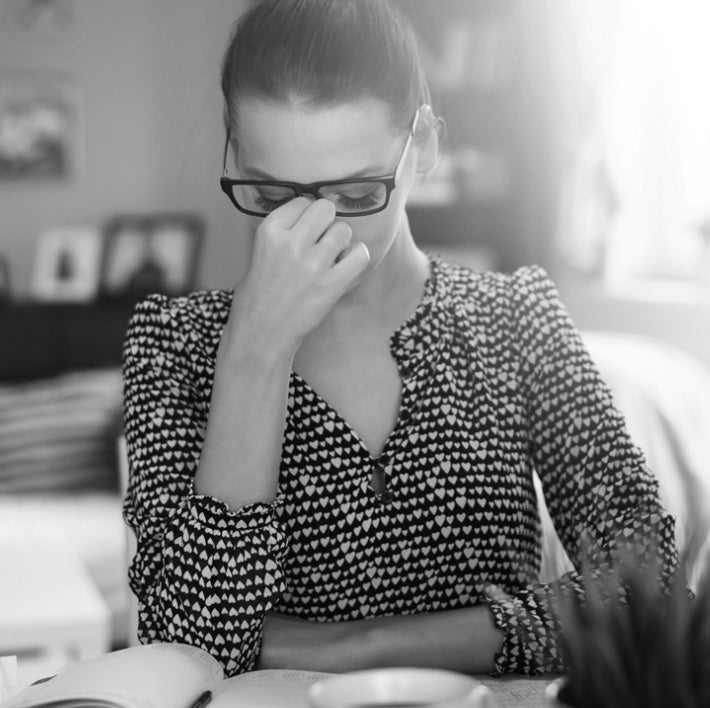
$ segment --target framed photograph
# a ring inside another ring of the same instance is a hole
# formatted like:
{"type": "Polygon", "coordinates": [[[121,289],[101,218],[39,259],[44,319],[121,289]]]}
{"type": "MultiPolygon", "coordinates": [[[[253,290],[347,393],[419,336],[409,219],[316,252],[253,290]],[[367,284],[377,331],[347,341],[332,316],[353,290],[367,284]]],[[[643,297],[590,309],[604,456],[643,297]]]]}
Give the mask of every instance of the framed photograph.
{"type": "Polygon", "coordinates": [[[19,37],[37,39],[71,39],[76,36],[77,20],[77,7],[76,0],[2,0],[2,26],[9,32],[19,37]]]}
{"type": "Polygon", "coordinates": [[[48,230],[41,234],[38,244],[34,269],[32,293],[39,300],[62,302],[73,301],[89,301],[97,296],[102,246],[102,235],[98,228],[78,226],[76,227],[56,227],[48,230]]]}
{"type": "Polygon", "coordinates": [[[104,231],[104,247],[100,277],[100,295],[104,298],[123,298],[134,299],[156,292],[172,295],[186,294],[193,289],[204,233],[204,222],[199,216],[188,214],[161,214],[157,215],[129,215],[113,217],[106,225],[104,231]]]}
{"type": "Polygon", "coordinates": [[[67,180],[79,172],[81,160],[81,96],[78,87],[69,79],[59,76],[29,73],[11,74],[0,73],[0,186],[4,183],[44,180],[67,180]]]}

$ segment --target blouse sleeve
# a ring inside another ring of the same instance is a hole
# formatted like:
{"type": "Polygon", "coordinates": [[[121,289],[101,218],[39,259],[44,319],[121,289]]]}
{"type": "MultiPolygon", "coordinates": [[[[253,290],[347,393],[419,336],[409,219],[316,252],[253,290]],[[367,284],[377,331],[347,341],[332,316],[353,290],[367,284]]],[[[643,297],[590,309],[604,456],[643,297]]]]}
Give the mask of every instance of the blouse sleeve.
{"type": "Polygon", "coordinates": [[[557,290],[540,268],[522,268],[511,277],[512,336],[519,349],[520,377],[527,406],[530,456],[540,477],[554,526],[575,569],[551,584],[538,583],[512,596],[490,602],[495,624],[504,631],[504,643],[496,658],[495,672],[540,673],[564,669],[557,640],[554,606],[561,585],[583,598],[580,569],[585,561],[595,575],[629,551],[659,556],[664,574],[672,572],[677,563],[673,518],[661,506],[656,479],[648,468],[641,450],[630,440],[622,414],[614,406],[610,392],[591,359],[576,328],[560,302],[557,290]]]}
{"type": "Polygon", "coordinates": [[[137,550],[129,569],[129,583],[139,602],[139,638],[142,642],[181,641],[203,648],[219,660],[228,676],[252,669],[258,655],[264,614],[283,590],[280,562],[284,549],[284,536],[268,504],[250,504],[235,512],[218,499],[194,493],[193,480],[201,449],[209,399],[204,371],[199,369],[191,344],[198,338],[181,315],[187,306],[187,298],[172,300],[154,294],[138,306],[130,322],[124,346],[124,419],[130,469],[129,484],[124,503],[124,518],[137,537],[137,550]]]}

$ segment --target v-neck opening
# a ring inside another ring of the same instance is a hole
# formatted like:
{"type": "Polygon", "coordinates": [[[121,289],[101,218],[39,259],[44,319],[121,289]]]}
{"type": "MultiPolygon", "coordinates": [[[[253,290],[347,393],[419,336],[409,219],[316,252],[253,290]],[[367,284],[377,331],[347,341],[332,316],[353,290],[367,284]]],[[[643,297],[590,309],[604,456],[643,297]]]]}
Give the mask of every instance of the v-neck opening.
{"type": "Polygon", "coordinates": [[[400,425],[404,392],[404,385],[401,389],[397,415],[393,426],[386,438],[382,449],[378,455],[374,455],[365,442],[360,434],[347,419],[302,376],[294,370],[290,370],[292,378],[298,382],[300,386],[308,390],[309,394],[316,400],[327,416],[343,428],[368,460],[375,463],[385,457],[391,442],[400,425]]]}
{"type": "Polygon", "coordinates": [[[436,295],[436,285],[438,277],[437,266],[437,261],[433,255],[426,253],[429,263],[429,273],[425,282],[421,298],[414,310],[394,330],[388,338],[390,354],[396,366],[400,384],[399,400],[397,406],[397,413],[393,425],[385,438],[384,444],[379,454],[374,455],[358,431],[307,379],[292,368],[290,373],[293,379],[298,381],[319,403],[322,409],[345,429],[351,439],[355,442],[367,459],[374,463],[388,457],[388,453],[392,443],[405,423],[409,416],[405,415],[409,407],[405,399],[408,394],[408,374],[404,369],[401,361],[397,354],[396,342],[402,337],[402,332],[413,327],[422,315],[436,295]]]}

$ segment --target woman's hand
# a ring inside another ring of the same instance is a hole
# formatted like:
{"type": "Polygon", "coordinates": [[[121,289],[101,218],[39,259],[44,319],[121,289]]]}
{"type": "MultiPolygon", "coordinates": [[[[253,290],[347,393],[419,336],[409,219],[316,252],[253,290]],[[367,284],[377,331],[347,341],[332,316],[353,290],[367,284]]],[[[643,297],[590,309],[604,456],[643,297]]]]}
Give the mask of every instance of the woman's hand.
{"type": "Polygon", "coordinates": [[[229,319],[219,345],[207,427],[194,482],[194,491],[221,499],[235,510],[254,502],[269,503],[276,496],[291,363],[304,337],[319,324],[369,263],[369,252],[363,243],[351,245],[351,228],[343,222],[335,222],[335,208],[330,201],[297,198],[279,208],[266,217],[257,230],[250,269],[234,295],[229,319]]]}
{"type": "Polygon", "coordinates": [[[266,217],[257,229],[250,267],[247,274],[239,286],[233,302],[227,333],[258,348],[256,353],[276,351],[293,355],[307,334],[318,325],[369,264],[369,252],[363,243],[351,244],[352,232],[347,223],[335,220],[335,206],[325,198],[314,201],[299,197],[278,208],[266,217]]]}

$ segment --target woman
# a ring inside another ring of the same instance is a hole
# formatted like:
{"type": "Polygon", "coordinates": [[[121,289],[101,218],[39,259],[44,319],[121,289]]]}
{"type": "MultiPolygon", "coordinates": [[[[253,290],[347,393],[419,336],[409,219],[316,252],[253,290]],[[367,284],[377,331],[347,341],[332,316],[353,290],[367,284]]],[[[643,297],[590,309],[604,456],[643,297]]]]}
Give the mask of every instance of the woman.
{"type": "MultiPolygon", "coordinates": [[[[426,255],[415,245],[404,209],[413,183],[435,164],[438,127],[410,29],[388,4],[375,0],[266,0],[242,18],[224,56],[222,81],[227,139],[222,187],[237,208],[251,215],[256,232],[248,274],[230,291],[201,292],[173,300],[157,295],[138,305],[125,346],[125,420],[132,474],[124,512],[139,541],[129,578],[140,603],[140,640],[183,641],[204,647],[221,660],[228,674],[274,666],[337,671],[394,664],[438,666],[468,672],[541,672],[561,669],[553,609],[556,586],[538,583],[541,537],[532,473],[537,469],[559,534],[578,568],[585,537],[591,562],[600,568],[634,543],[659,548],[668,569],[675,563],[672,520],[660,506],[655,483],[546,275],[538,268],[523,268],[512,274],[476,274],[426,255]]],[[[576,571],[561,582],[581,593],[576,571]]]]}

